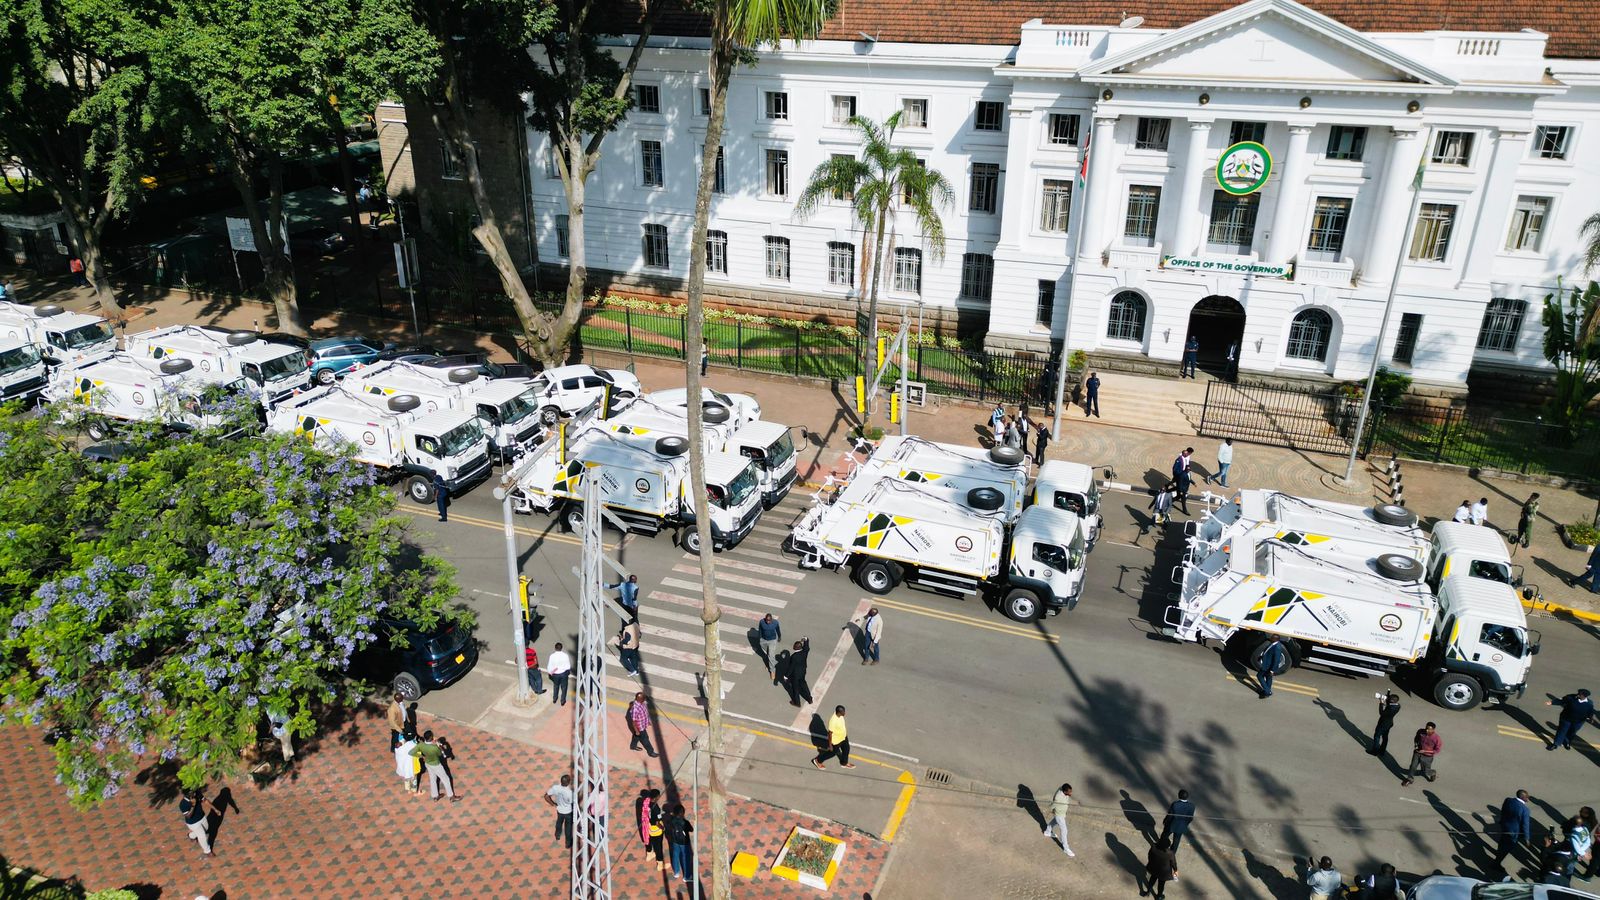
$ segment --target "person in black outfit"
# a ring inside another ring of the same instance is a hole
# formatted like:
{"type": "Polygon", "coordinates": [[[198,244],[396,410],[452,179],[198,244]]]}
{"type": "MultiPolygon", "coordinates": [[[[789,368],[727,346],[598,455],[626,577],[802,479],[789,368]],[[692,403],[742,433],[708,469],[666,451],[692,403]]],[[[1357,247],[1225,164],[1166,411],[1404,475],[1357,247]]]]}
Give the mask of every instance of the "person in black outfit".
{"type": "Polygon", "coordinates": [[[445,481],[440,473],[434,472],[432,480],[439,522],[448,522],[449,491],[445,481]]]}
{"type": "Polygon", "coordinates": [[[795,642],[791,651],[784,655],[779,677],[788,691],[792,707],[802,707],[802,698],[806,704],[812,703],[812,696],[806,683],[807,675],[807,663],[809,652],[809,637],[795,642]]]}
{"type": "Polygon", "coordinates": [[[1041,465],[1045,460],[1046,451],[1051,439],[1051,436],[1048,429],[1041,424],[1036,430],[1035,435],[1035,463],[1041,465]]]}
{"type": "Polygon", "coordinates": [[[1194,817],[1196,806],[1190,799],[1188,790],[1180,790],[1177,799],[1168,808],[1160,841],[1167,842],[1170,838],[1170,850],[1174,860],[1182,840],[1187,833],[1194,817]]]}
{"type": "Polygon", "coordinates": [[[1357,884],[1361,889],[1359,895],[1360,900],[1402,900],[1403,896],[1402,886],[1397,876],[1396,868],[1391,864],[1385,863],[1380,866],[1377,874],[1358,879],[1357,884]]]}
{"type": "Polygon", "coordinates": [[[1387,751],[1389,733],[1392,728],[1401,706],[1399,697],[1393,692],[1388,692],[1379,702],[1378,720],[1373,733],[1371,746],[1367,752],[1372,755],[1380,756],[1387,751]]]}
{"type": "Polygon", "coordinates": [[[1166,883],[1176,875],[1177,870],[1175,857],[1169,848],[1166,839],[1160,839],[1152,846],[1147,854],[1146,870],[1147,886],[1141,887],[1140,896],[1153,895],[1156,900],[1163,900],[1166,883]]]}

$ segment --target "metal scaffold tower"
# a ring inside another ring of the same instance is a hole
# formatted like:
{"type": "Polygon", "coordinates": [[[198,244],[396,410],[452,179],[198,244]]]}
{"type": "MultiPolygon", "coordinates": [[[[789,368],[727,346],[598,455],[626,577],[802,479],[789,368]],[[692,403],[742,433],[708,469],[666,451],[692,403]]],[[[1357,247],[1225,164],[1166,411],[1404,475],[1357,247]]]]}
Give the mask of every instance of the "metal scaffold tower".
{"type": "Polygon", "coordinates": [[[606,715],[604,599],[602,584],[603,543],[602,538],[602,508],[599,478],[584,479],[583,540],[579,598],[580,612],[579,638],[573,690],[575,716],[573,736],[574,781],[577,789],[574,812],[575,840],[572,858],[571,895],[575,900],[607,900],[611,897],[610,866],[605,808],[592,808],[591,799],[598,795],[609,796],[606,715]]]}

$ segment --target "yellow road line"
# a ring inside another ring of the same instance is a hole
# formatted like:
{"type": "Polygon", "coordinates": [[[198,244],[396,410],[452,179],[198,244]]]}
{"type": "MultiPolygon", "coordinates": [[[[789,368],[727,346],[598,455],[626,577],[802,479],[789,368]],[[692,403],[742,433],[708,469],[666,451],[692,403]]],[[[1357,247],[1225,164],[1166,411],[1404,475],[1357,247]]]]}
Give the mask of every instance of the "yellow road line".
{"type": "MultiPolygon", "coordinates": [[[[564,534],[548,532],[515,525],[514,530],[519,535],[581,546],[582,540],[564,534]]],[[[503,532],[504,528],[503,522],[492,521],[471,516],[451,515],[450,521],[503,532]]],[[[401,506],[398,510],[420,517],[432,517],[436,514],[430,511],[401,506]]],[[[607,549],[615,549],[616,544],[607,544],[607,549]]]]}
{"type": "Polygon", "coordinates": [[[908,771],[903,771],[898,779],[903,786],[884,830],[881,840],[891,844],[909,807],[912,797],[916,790],[916,778],[908,771]]]}
{"type": "MultiPolygon", "coordinates": [[[[1274,690],[1283,689],[1296,694],[1313,697],[1319,696],[1319,690],[1313,687],[1285,681],[1274,677],[1273,686],[1274,690]]],[[[1235,674],[1227,673],[1224,677],[1250,687],[1256,687],[1255,683],[1235,674]]]]}
{"type": "Polygon", "coordinates": [[[1518,738],[1543,744],[1547,742],[1530,730],[1522,727],[1500,724],[1496,726],[1499,736],[1518,738]]]}
{"type": "Polygon", "coordinates": [[[1017,626],[998,624],[973,617],[933,609],[922,606],[877,598],[871,601],[876,605],[963,625],[981,628],[1009,635],[1044,641],[1051,644],[1059,643],[1061,637],[1057,635],[1034,631],[1017,626]]]}

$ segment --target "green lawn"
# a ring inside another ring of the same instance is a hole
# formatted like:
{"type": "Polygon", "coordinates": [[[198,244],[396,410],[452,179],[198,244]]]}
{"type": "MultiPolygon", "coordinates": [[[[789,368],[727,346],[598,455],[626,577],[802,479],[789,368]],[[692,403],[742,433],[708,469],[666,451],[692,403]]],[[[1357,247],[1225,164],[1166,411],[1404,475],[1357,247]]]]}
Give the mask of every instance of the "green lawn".
{"type": "Polygon", "coordinates": [[[1479,417],[1449,422],[1448,432],[1444,423],[1385,418],[1376,429],[1375,451],[1424,460],[1531,474],[1555,474],[1593,477],[1600,473],[1600,445],[1592,434],[1570,443],[1559,438],[1554,428],[1523,420],[1479,417]]]}

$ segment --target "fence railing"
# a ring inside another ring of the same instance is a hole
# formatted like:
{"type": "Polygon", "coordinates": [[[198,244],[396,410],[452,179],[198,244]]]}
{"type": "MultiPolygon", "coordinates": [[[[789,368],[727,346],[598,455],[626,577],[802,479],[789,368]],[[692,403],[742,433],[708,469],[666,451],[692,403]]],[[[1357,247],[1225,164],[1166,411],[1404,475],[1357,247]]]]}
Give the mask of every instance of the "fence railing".
{"type": "Polygon", "coordinates": [[[1388,407],[1375,410],[1365,444],[1366,452],[1524,474],[1564,476],[1592,480],[1600,477],[1600,440],[1591,428],[1575,437],[1537,417],[1516,417],[1455,407],[1435,408],[1388,407]]]}
{"type": "Polygon", "coordinates": [[[1342,397],[1333,387],[1312,392],[1213,381],[1208,383],[1197,432],[1203,436],[1225,437],[1321,452],[1348,453],[1358,411],[1354,403],[1342,397]]]}

